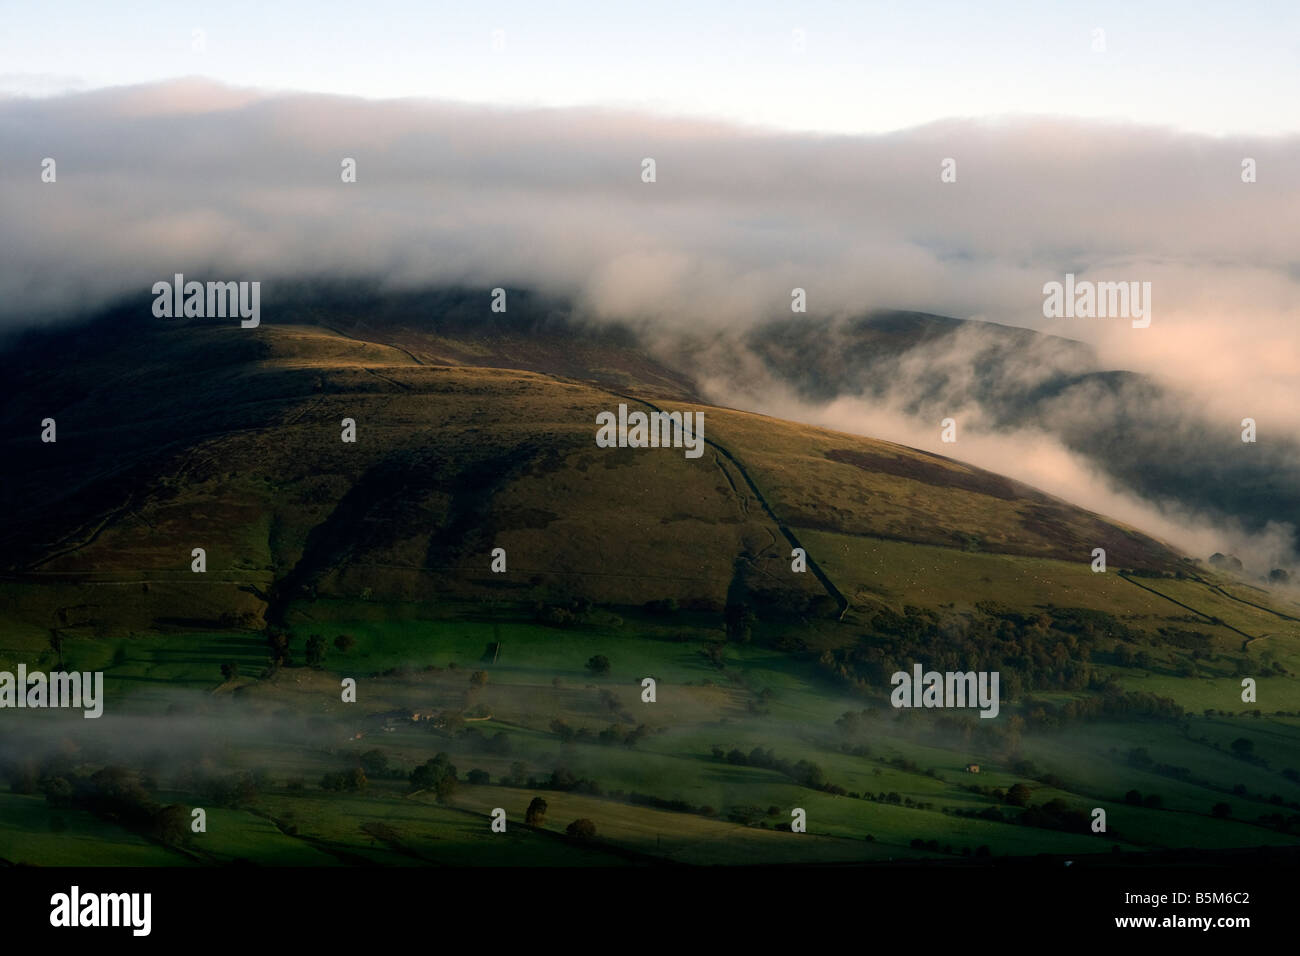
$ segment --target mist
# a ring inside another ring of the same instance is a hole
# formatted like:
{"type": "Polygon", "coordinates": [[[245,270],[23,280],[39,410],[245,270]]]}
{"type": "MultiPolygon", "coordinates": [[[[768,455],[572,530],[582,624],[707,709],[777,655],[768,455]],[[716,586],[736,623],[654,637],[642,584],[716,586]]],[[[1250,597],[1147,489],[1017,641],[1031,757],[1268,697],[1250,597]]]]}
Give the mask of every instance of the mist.
{"type": "MultiPolygon", "coordinates": [[[[1093,369],[1138,371],[1168,390],[1166,423],[1194,445],[1205,433],[1231,435],[1245,416],[1257,419],[1273,470],[1297,468],[1300,268],[1300,137],[1216,138],[1155,128],[1043,116],[947,121],[888,135],[855,137],[794,134],[670,117],[593,109],[530,110],[257,91],[185,80],[62,96],[0,99],[0,330],[69,320],[180,272],[201,279],[263,282],[265,323],[274,323],[277,279],[376,279],[395,290],[442,284],[533,289],[565,297],[584,318],[632,324],[663,353],[714,333],[731,348],[749,332],[791,314],[792,289],[805,289],[809,316],[840,320],[879,308],[915,310],[1029,328],[1087,343],[1086,359],[1031,351],[998,367],[999,387],[1019,387],[1077,360],[1093,369]],[[1087,279],[1152,283],[1151,326],[1136,330],[1127,319],[1044,319],[1043,285],[1068,273],[1087,279]],[[343,160],[356,160],[357,182],[341,181],[343,160]],[[41,182],[46,157],[58,164],[55,182],[41,182]],[[941,182],[942,163],[955,160],[956,182],[941,182]],[[641,179],[645,158],[655,160],[655,182],[641,179]],[[1242,181],[1246,159],[1253,160],[1257,181],[1242,181]]],[[[1231,547],[1258,569],[1293,559],[1295,514],[1246,521],[1169,496],[1140,495],[1061,436],[1116,396],[1069,394],[1033,423],[1009,421],[967,377],[979,373],[980,342],[960,339],[904,357],[888,390],[810,396],[769,374],[740,378],[701,355],[689,356],[714,400],[942,452],[1006,474],[1156,534],[1198,556],[1231,547]],[[959,444],[937,446],[939,409],[962,423],[959,444]],[[943,367],[943,395],[917,391],[943,367]]]]}

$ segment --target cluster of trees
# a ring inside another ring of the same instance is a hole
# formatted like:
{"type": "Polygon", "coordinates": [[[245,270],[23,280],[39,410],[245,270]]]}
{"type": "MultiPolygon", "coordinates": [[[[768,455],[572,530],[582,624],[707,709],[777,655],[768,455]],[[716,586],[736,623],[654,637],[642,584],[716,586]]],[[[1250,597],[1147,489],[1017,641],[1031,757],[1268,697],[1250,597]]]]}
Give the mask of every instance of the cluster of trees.
{"type": "Polygon", "coordinates": [[[593,608],[592,601],[585,599],[576,599],[565,604],[538,602],[533,607],[534,620],[545,625],[562,628],[571,627],[587,623],[590,619],[593,608]]]}
{"type": "Polygon", "coordinates": [[[368,785],[368,780],[364,772],[359,767],[348,770],[325,774],[319,784],[322,789],[332,792],[357,792],[364,791],[368,785]]]}
{"type": "Polygon", "coordinates": [[[935,808],[931,802],[916,801],[909,796],[903,796],[896,792],[890,792],[880,792],[873,794],[869,792],[860,795],[854,792],[847,794],[851,798],[860,798],[868,801],[923,810],[931,810],[935,808]]]}
{"type": "Polygon", "coordinates": [[[1192,772],[1190,768],[1160,763],[1155,760],[1144,747],[1131,748],[1126,754],[1125,760],[1128,765],[1135,768],[1148,771],[1183,781],[1192,782],[1192,772]]]}
{"type": "Polygon", "coordinates": [[[841,733],[850,738],[857,738],[870,732],[873,724],[881,715],[881,711],[873,706],[860,711],[845,711],[835,722],[835,726],[841,733]]]}
{"type": "MultiPolygon", "coordinates": [[[[634,791],[628,792],[618,789],[606,792],[595,779],[578,777],[566,767],[557,767],[546,776],[528,775],[525,765],[519,761],[511,765],[510,773],[500,778],[500,785],[520,788],[575,792],[595,796],[601,796],[635,805],[652,807],[673,812],[713,816],[717,812],[711,805],[695,806],[681,799],[666,799],[634,791]]],[[[469,773],[470,784],[487,784],[490,778],[488,772],[476,769],[469,773]]]]}
{"type": "Polygon", "coordinates": [[[1058,704],[1029,697],[1024,702],[1025,721],[1032,726],[1047,728],[1061,726],[1072,722],[1116,718],[1148,717],[1163,719],[1178,719],[1184,716],[1184,708],[1172,699],[1144,691],[1128,692],[1115,689],[1111,681],[1106,680],[1096,688],[1103,692],[1097,696],[1071,699],[1058,704]]]}
{"type": "Polygon", "coordinates": [[[747,826],[766,826],[767,818],[783,816],[781,809],[776,806],[769,806],[765,811],[761,806],[751,805],[736,805],[728,810],[726,817],[729,821],[747,826]]]}
{"type": "MultiPolygon", "coordinates": [[[[280,668],[293,666],[294,662],[291,645],[291,635],[285,628],[269,627],[264,631],[269,664],[265,677],[280,668]]],[[[317,669],[323,667],[326,658],[327,642],[320,634],[312,634],[307,638],[304,648],[304,662],[306,666],[317,669]]],[[[333,645],[341,653],[348,653],[356,644],[356,638],[347,634],[341,634],[334,638],[333,645]]],[[[238,662],[231,661],[221,664],[222,677],[228,681],[238,678],[240,671],[238,662]]]]}
{"type": "Polygon", "coordinates": [[[644,723],[632,728],[618,722],[612,724],[607,728],[596,733],[586,728],[574,728],[561,719],[554,719],[550,725],[551,731],[559,736],[563,743],[596,743],[606,745],[619,744],[631,748],[649,733],[649,729],[644,723]]]}
{"type": "Polygon", "coordinates": [[[1230,749],[1234,757],[1244,761],[1268,769],[1268,761],[1254,752],[1254,742],[1248,738],[1240,737],[1233,740],[1230,745],[1230,749]]]}
{"type": "Polygon", "coordinates": [[[601,789],[599,785],[594,779],[578,777],[565,767],[557,767],[551,773],[548,779],[540,784],[541,788],[565,792],[570,791],[595,795],[601,795],[601,789]]]}
{"type": "MultiPolygon", "coordinates": [[[[818,663],[825,674],[858,692],[885,697],[891,688],[890,679],[898,671],[909,671],[915,661],[923,661],[927,669],[941,671],[999,671],[1003,700],[1016,700],[1024,692],[1035,690],[1112,691],[1118,689],[1093,669],[1094,655],[1115,649],[1121,661],[1139,662],[1147,652],[1126,647],[1147,640],[1191,648],[1198,654],[1208,654],[1210,638],[1192,631],[1169,630],[1153,635],[1133,629],[1106,612],[1077,608],[1053,608],[1025,612],[987,601],[978,603],[974,615],[941,614],[936,610],[906,606],[901,614],[890,609],[878,610],[857,642],[847,647],[822,653],[818,663]]],[[[1084,711],[1077,718],[1094,716],[1084,711]]]]}
{"type": "MultiPolygon", "coordinates": [[[[1136,747],[1127,751],[1123,759],[1129,766],[1210,788],[1219,789],[1212,782],[1194,777],[1190,768],[1160,763],[1144,747],[1136,747]]],[[[1267,767],[1267,762],[1255,755],[1253,742],[1247,738],[1236,738],[1230,745],[1231,752],[1240,759],[1267,767]]],[[[1285,832],[1290,832],[1291,822],[1278,813],[1259,818],[1264,826],[1278,827],[1285,832]]],[[[1264,794],[1251,795],[1244,784],[1238,783],[1231,789],[1234,796],[1264,801],[1264,794]]],[[[1230,804],[1218,803],[1211,808],[1212,816],[1227,817],[1231,812],[1230,804]]],[[[1300,809],[1300,803],[1286,803],[1280,794],[1274,794],[1267,798],[1270,803],[1300,809]]],[[[1147,806],[1160,806],[1160,798],[1151,795],[1141,799],[1142,805],[1147,806]]],[[[1135,790],[1130,790],[1125,796],[1126,802],[1132,803],[1141,795],[1135,790]]],[[[1283,771],[1283,776],[1294,781],[1300,776],[1293,771],[1283,771]]]]}
{"type": "Polygon", "coordinates": [[[678,799],[666,799],[633,791],[625,794],[622,790],[612,792],[609,796],[634,805],[645,806],[673,812],[698,814],[704,816],[714,816],[716,811],[712,806],[706,805],[695,806],[684,800],[678,799]]]}
{"type": "Polygon", "coordinates": [[[476,727],[466,727],[457,734],[457,740],[461,742],[469,749],[475,752],[484,753],[496,756],[506,756],[510,754],[512,748],[510,737],[507,733],[500,731],[489,737],[476,727]]]}
{"type": "Polygon", "coordinates": [[[1070,807],[1062,798],[1055,798],[1035,806],[1029,803],[1031,789],[1022,784],[1014,784],[998,801],[1010,807],[1022,808],[1020,813],[1006,812],[1000,807],[992,806],[979,809],[944,808],[953,815],[1002,823],[1014,823],[1044,829],[1083,833],[1090,832],[1091,818],[1086,811],[1070,807]]]}
{"type": "Polygon", "coordinates": [[[774,770],[781,773],[808,788],[841,795],[847,794],[846,790],[829,782],[820,766],[804,758],[794,763],[776,756],[772,750],[756,746],[747,754],[738,748],[732,748],[729,752],[716,745],[711,748],[714,759],[723,760],[731,765],[750,766],[774,770]]]}
{"type": "Polygon", "coordinates": [[[233,808],[245,806],[257,798],[260,791],[267,789],[270,785],[269,777],[264,770],[226,774],[213,774],[192,768],[177,775],[177,787],[195,794],[197,802],[206,807],[210,806],[233,808]]]}
{"type": "Polygon", "coordinates": [[[1300,802],[1294,801],[1287,802],[1281,794],[1274,793],[1266,798],[1263,793],[1251,794],[1245,784],[1239,783],[1232,788],[1232,795],[1260,801],[1266,801],[1274,805],[1286,807],[1300,811],[1300,802]]]}
{"type": "Polygon", "coordinates": [[[447,754],[441,752],[411,771],[409,778],[411,792],[425,790],[433,792],[439,802],[446,802],[457,789],[458,780],[456,767],[451,764],[447,754]]]}
{"type": "MultiPolygon", "coordinates": [[[[1089,813],[1081,809],[1071,808],[1062,798],[1055,798],[1040,805],[1027,807],[1016,821],[1023,825],[1045,829],[1083,833],[1090,833],[1091,819],[1089,813]]],[[[1113,836],[1113,832],[1108,829],[1107,834],[1113,836]]]]}
{"type": "Polygon", "coordinates": [[[386,775],[389,771],[389,760],[387,754],[383,750],[376,748],[360,754],[358,759],[360,766],[364,773],[371,777],[380,778],[386,775]]]}
{"type": "Polygon", "coordinates": [[[1273,828],[1285,833],[1300,834],[1300,814],[1294,814],[1287,816],[1279,813],[1261,814],[1258,818],[1258,823],[1263,826],[1273,828]]]}
{"type": "Polygon", "coordinates": [[[597,831],[594,822],[586,818],[580,818],[570,823],[566,828],[566,832],[569,836],[582,840],[587,840],[594,839],[597,831]]]}
{"type": "Polygon", "coordinates": [[[153,795],[156,786],[152,780],[136,771],[112,765],[87,773],[49,765],[39,770],[29,763],[4,768],[12,790],[17,793],[43,793],[49,805],[56,809],[76,808],[84,810],[111,822],[171,844],[181,844],[189,838],[189,809],[178,804],[163,805],[153,795]]]}

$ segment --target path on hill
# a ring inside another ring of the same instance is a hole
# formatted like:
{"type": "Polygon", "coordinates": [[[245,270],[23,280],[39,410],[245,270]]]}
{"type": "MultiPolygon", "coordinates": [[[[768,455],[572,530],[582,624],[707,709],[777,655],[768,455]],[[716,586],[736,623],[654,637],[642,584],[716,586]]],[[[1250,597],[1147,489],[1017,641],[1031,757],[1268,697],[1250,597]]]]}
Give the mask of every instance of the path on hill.
{"type": "Polygon", "coordinates": [[[343,338],[364,344],[375,345],[394,349],[406,355],[417,365],[423,366],[425,363],[418,358],[406,348],[391,342],[378,342],[350,335],[324,322],[317,322],[317,324],[343,338]]]}
{"type": "Polygon", "coordinates": [[[1266,612],[1285,620],[1293,622],[1300,622],[1300,618],[1294,617],[1277,610],[1245,599],[1229,592],[1220,586],[1212,584],[1197,576],[1193,576],[1194,580],[1206,587],[1232,600],[1266,612]]]}
{"type": "MultiPolygon", "coordinates": [[[[735,467],[763,509],[792,547],[802,549],[806,557],[807,565],[827,592],[837,603],[839,610],[836,620],[842,620],[850,606],[848,600],[814,559],[807,547],[800,543],[792,529],[779,519],[767,498],[762,494],[753,478],[740,460],[730,451],[715,440],[703,438],[705,443],[727,459],[735,467]]],[[[617,397],[646,406],[656,413],[666,413],[664,409],[647,400],[628,395],[607,388],[602,389],[617,397]]]]}
{"type": "Polygon", "coordinates": [[[1261,638],[1249,634],[1229,624],[1218,617],[1209,614],[1169,596],[1149,586],[1140,583],[1121,570],[1119,576],[1130,583],[1175,604],[1204,618],[1212,624],[1217,624],[1242,636],[1245,640],[1242,646],[1242,650],[1246,650],[1250,643],[1261,638]]]}

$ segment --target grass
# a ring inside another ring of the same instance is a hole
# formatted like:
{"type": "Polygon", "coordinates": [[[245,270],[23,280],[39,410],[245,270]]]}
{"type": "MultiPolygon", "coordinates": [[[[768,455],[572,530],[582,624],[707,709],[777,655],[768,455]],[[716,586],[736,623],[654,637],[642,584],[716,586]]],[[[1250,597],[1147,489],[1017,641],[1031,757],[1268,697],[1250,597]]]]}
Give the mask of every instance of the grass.
{"type": "Polygon", "coordinates": [[[55,866],[183,866],[192,864],[187,857],[78,809],[51,809],[43,796],[0,792],[0,859],[12,864],[55,866]],[[65,825],[56,830],[56,819],[65,825]]]}
{"type": "MultiPolygon", "coordinates": [[[[161,708],[188,700],[182,716],[167,717],[176,767],[201,755],[217,773],[259,769],[272,781],[243,809],[209,808],[208,834],[195,835],[192,848],[205,859],[279,865],[351,863],[477,865],[627,863],[654,857],[700,863],[858,861],[945,854],[912,849],[915,838],[951,847],[953,857],[985,845],[996,855],[1095,853],[1117,841],[1129,848],[1250,846],[1294,842],[1294,837],[1247,822],[1280,809],[1267,799],[1300,800],[1300,787],[1280,775],[1299,751],[1300,719],[1189,716],[1182,721],[1111,721],[1022,734],[1021,755],[1062,780],[1051,788],[1014,771],[1008,757],[940,730],[926,711],[881,714],[868,728],[866,756],[849,755],[834,720],[864,702],[827,687],[807,660],[754,645],[730,645],[721,670],[700,653],[711,634],[685,626],[686,641],[643,636],[638,619],[566,631],[505,618],[495,621],[396,613],[387,623],[318,601],[294,627],[296,648],[310,632],[354,634],[357,644],[347,655],[330,651],[324,671],[288,667],[272,679],[220,684],[219,662],[233,657],[254,672],[261,649],[254,634],[190,633],[128,640],[124,660],[110,643],[70,640],[64,653],[106,668],[111,705],[94,730],[108,732],[130,713],[161,715],[161,708]],[[359,754],[379,747],[402,773],[444,750],[463,778],[471,768],[489,772],[491,786],[462,785],[448,807],[407,795],[404,780],[374,779],[364,794],[328,794],[316,786],[322,774],[353,766],[359,754]],[[996,799],[968,787],[1005,788],[1028,783],[1035,805],[1057,797],[1078,810],[1106,807],[1112,834],[1065,833],[956,815],[1000,805],[996,799]],[[776,770],[734,765],[713,757],[712,747],[773,750],[780,759],[818,763],[828,780],[855,794],[898,794],[928,809],[812,791],[776,770]],[[408,724],[387,732],[369,715],[400,706],[491,713],[492,719],[473,724],[486,738],[503,733],[510,752],[497,754],[465,737],[408,724]],[[638,793],[713,809],[711,814],[668,812],[614,798],[546,790],[544,781],[557,766],[597,781],[604,792],[638,793]],[[550,726],[555,719],[598,733],[616,722],[649,730],[635,747],[560,741],[550,726]],[[547,836],[513,825],[505,837],[486,828],[486,813],[500,805],[517,824],[531,796],[541,794],[553,807],[547,836]],[[1181,780],[1127,763],[1128,751],[1142,746],[1156,763],[1189,768],[1191,779],[1181,780]],[[583,815],[597,822],[598,842],[584,846],[560,837],[563,826],[583,815]],[[1238,736],[1250,737],[1268,768],[1233,757],[1229,747],[1238,736]],[[540,782],[535,788],[498,787],[517,761],[540,782]],[[807,811],[807,834],[773,831],[796,806],[807,811]],[[1133,807],[1123,801],[1128,789],[1161,795],[1164,810],[1133,807]],[[611,675],[596,678],[581,667],[593,653],[607,653],[614,665],[611,675]],[[360,704],[339,701],[339,676],[358,674],[360,704]],[[727,817],[742,807],[759,807],[764,826],[741,826],[727,817]],[[657,702],[641,701],[639,676],[658,677],[657,702]],[[495,666],[480,659],[489,640],[503,643],[495,666]],[[489,672],[486,686],[473,691],[468,676],[479,667],[489,672]],[[1230,820],[1209,815],[1219,801],[1231,804],[1230,820]],[[984,767],[978,776],[962,772],[970,760],[984,767]],[[294,778],[306,782],[303,791],[286,789],[294,778]]],[[[0,857],[60,861],[85,858],[93,832],[114,834],[98,858],[126,861],[179,857],[78,811],[64,812],[70,833],[86,833],[80,856],[57,849],[42,798],[4,795],[20,812],[0,833],[0,857]]],[[[175,792],[167,797],[194,806],[195,797],[175,792]]],[[[12,726],[20,734],[36,726],[27,720],[12,726]]]]}

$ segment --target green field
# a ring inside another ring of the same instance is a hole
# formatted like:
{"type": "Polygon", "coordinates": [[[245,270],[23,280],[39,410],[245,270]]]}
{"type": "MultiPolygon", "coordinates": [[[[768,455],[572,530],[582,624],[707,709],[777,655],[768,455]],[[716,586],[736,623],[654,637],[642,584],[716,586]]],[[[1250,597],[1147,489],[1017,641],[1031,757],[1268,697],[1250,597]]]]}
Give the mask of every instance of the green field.
{"type": "Polygon", "coordinates": [[[836,718],[871,703],[829,686],[807,655],[780,653],[757,643],[729,645],[717,663],[703,652],[718,636],[691,623],[606,619],[604,624],[560,629],[511,618],[500,608],[478,621],[397,609],[386,623],[345,604],[321,601],[295,611],[294,650],[312,633],[353,635],[356,644],[344,654],[330,647],[323,668],[288,667],[259,678],[259,635],[208,633],[125,639],[121,642],[69,641],[63,652],[84,668],[104,667],[114,704],[86,739],[80,718],[43,724],[31,713],[12,727],[48,749],[73,746],[83,770],[110,764],[145,767],[156,780],[158,802],[204,807],[203,792],[185,773],[198,768],[214,776],[258,771],[256,791],[208,810],[207,833],[191,833],[173,846],[81,809],[54,808],[38,793],[3,795],[0,858],[14,862],[129,864],[245,861],[263,865],[637,865],[659,860],[708,864],[875,861],[992,855],[1081,854],[1177,847],[1222,848],[1296,843],[1296,835],[1254,821],[1300,800],[1300,784],[1281,773],[1300,764],[1300,719],[1276,715],[1099,721],[1023,733],[1013,755],[977,739],[958,741],[925,711],[883,712],[851,741],[836,728],[836,718]],[[1058,798],[1077,811],[1107,810],[1108,833],[1051,829],[1015,822],[1022,810],[989,793],[1028,785],[1031,806],[1058,798]],[[790,762],[809,760],[845,795],[815,789],[776,769],[718,760],[714,750],[766,748],[790,762]],[[457,767],[458,787],[441,803],[428,792],[410,794],[405,774],[441,751],[457,767]],[[393,771],[348,794],[322,790],[321,777],[356,766],[359,754],[381,749],[393,771]],[[115,742],[114,725],[130,726],[136,714],[169,727],[148,753],[115,742]],[[414,710],[489,718],[441,727],[377,715],[414,710]],[[550,775],[557,767],[598,784],[600,795],[551,788],[550,775]],[[612,724],[645,727],[634,747],[595,739],[612,724]],[[542,828],[524,826],[524,808],[537,795],[551,806],[542,828]],[[1125,760],[1134,748],[1145,748],[1154,764],[1187,769],[1182,778],[1125,760]],[[563,829],[579,817],[594,821],[595,840],[574,840],[563,829]],[[1161,797],[1159,810],[1124,803],[1131,789],[1161,797]],[[342,703],[338,683],[348,675],[358,680],[358,703],[342,703]],[[583,664],[596,653],[610,658],[610,673],[595,677],[583,664]],[[593,737],[565,743],[552,726],[558,720],[593,737]],[[796,807],[806,812],[807,833],[781,831],[796,807]],[[1254,763],[1235,756],[1230,744],[1241,736],[1252,740],[1254,763]],[[507,833],[491,833],[488,814],[496,806],[507,812],[507,833]],[[218,666],[233,659],[246,677],[223,683],[218,666]],[[681,803],[687,812],[633,802],[632,795],[681,803]],[[500,786],[517,763],[535,783],[500,786]],[[640,679],[655,676],[657,701],[642,702],[640,679]],[[485,771],[491,785],[469,783],[470,770],[485,771]],[[963,814],[998,809],[1001,821],[963,814]],[[485,743],[499,733],[506,742],[499,753],[485,743]],[[1231,806],[1226,818],[1210,813],[1221,802],[1231,806]]]}

